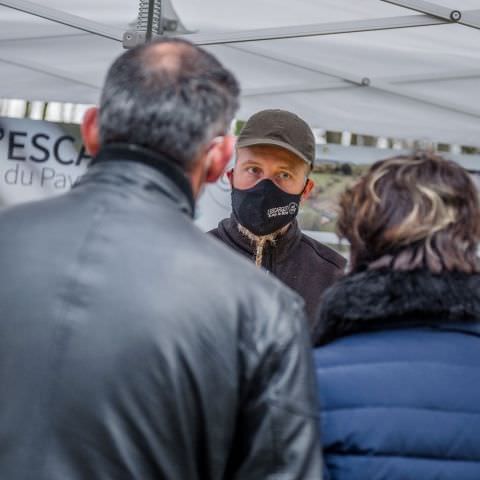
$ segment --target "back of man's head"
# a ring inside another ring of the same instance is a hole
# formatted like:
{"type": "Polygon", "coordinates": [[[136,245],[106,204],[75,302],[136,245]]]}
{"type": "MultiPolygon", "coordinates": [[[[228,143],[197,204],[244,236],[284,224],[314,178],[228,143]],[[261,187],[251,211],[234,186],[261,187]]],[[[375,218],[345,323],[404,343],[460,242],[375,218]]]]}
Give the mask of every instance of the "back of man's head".
{"type": "Polygon", "coordinates": [[[201,148],[213,138],[226,132],[238,106],[239,85],[233,75],[210,53],[186,41],[178,39],[166,39],[139,46],[126,52],[117,59],[109,69],[101,95],[99,123],[100,146],[115,143],[128,143],[146,148],[169,157],[184,169],[188,171],[201,148]]]}

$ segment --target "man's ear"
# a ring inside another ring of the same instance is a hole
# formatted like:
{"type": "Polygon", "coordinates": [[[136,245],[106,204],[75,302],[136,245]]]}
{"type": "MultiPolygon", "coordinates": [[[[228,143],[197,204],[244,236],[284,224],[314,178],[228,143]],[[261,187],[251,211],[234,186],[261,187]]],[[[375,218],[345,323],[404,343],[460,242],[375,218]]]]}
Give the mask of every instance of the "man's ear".
{"type": "Polygon", "coordinates": [[[222,140],[214,144],[210,149],[208,153],[208,158],[209,166],[207,171],[206,180],[207,183],[215,183],[223,174],[233,154],[236,138],[232,135],[224,135],[222,140]]]}
{"type": "Polygon", "coordinates": [[[226,176],[228,179],[231,187],[233,187],[233,182],[234,168],[231,168],[226,172],[226,176]]]}
{"type": "Polygon", "coordinates": [[[98,121],[99,112],[97,107],[90,107],[85,113],[82,121],[81,128],[81,132],[84,144],[87,151],[89,155],[94,156],[99,152],[100,146],[99,128],[98,121]]]}
{"type": "Polygon", "coordinates": [[[309,197],[310,193],[315,185],[315,183],[312,179],[308,178],[302,195],[301,200],[302,201],[306,200],[309,197]]]}

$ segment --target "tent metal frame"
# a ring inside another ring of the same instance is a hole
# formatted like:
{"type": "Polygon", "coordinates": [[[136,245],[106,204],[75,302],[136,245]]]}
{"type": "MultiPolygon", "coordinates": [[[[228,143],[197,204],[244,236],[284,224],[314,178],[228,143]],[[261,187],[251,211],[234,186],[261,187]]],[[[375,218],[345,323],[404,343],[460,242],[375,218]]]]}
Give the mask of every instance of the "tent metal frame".
{"type": "MultiPolygon", "coordinates": [[[[284,55],[277,55],[268,50],[257,47],[253,50],[243,46],[234,48],[254,55],[259,56],[300,68],[316,73],[333,77],[343,80],[358,87],[364,87],[373,88],[377,90],[406,98],[458,113],[480,118],[480,110],[467,108],[454,102],[450,102],[422,94],[414,93],[400,85],[396,85],[377,79],[355,75],[315,63],[288,57],[284,55]]],[[[265,92],[266,96],[269,93],[265,92]]]]}
{"type": "MultiPolygon", "coordinates": [[[[395,82],[390,82],[379,78],[373,79],[368,76],[355,75],[328,67],[293,58],[288,59],[284,55],[280,56],[257,46],[254,50],[237,44],[242,43],[337,34],[429,26],[458,23],[467,27],[480,29],[480,10],[459,11],[435,4],[425,0],[378,0],[421,13],[419,14],[352,21],[248,30],[235,32],[208,34],[191,34],[184,36],[194,43],[205,46],[221,45],[289,65],[332,77],[332,81],[309,86],[292,87],[281,93],[291,93],[301,91],[316,91],[327,88],[366,87],[371,88],[452,111],[480,118],[480,111],[426,95],[415,94],[395,82]],[[335,83],[334,78],[340,80],[335,83]]],[[[42,6],[28,0],[0,0],[0,5],[30,14],[86,32],[116,41],[121,42],[125,32],[117,28],[105,25],[55,9],[42,6]]],[[[53,72],[51,68],[37,64],[29,68],[49,75],[74,81],[72,76],[60,71],[53,72]]],[[[281,92],[281,87],[274,87],[269,90],[255,89],[247,90],[247,96],[274,94],[281,92]]],[[[0,62],[14,63],[25,68],[30,67],[10,59],[0,58],[0,62]]],[[[404,83],[415,81],[414,77],[403,76],[404,83]]],[[[469,76],[476,77],[480,74],[476,70],[469,76]]],[[[459,78],[452,73],[450,78],[459,78]]],[[[77,79],[77,83],[88,84],[77,79]]],[[[89,84],[88,87],[99,88],[89,84]]]]}
{"type": "Polygon", "coordinates": [[[448,23],[448,21],[426,15],[409,15],[407,16],[387,17],[350,21],[294,26],[269,28],[223,33],[207,34],[193,34],[186,37],[194,43],[203,46],[208,46],[233,44],[271,40],[278,40],[340,34],[366,32],[381,30],[386,30],[441,25],[448,23]]]}
{"type": "MultiPolygon", "coordinates": [[[[357,84],[352,84],[344,80],[331,78],[331,80],[325,80],[304,82],[293,85],[290,84],[265,87],[246,88],[242,89],[242,96],[247,97],[272,94],[305,93],[311,91],[332,90],[341,89],[356,88],[357,84]]],[[[453,71],[436,72],[434,77],[432,73],[379,77],[373,79],[392,84],[414,84],[428,81],[432,82],[436,81],[439,82],[457,79],[468,79],[480,77],[480,69],[465,69],[452,72],[453,71]]]]}
{"type": "MultiPolygon", "coordinates": [[[[432,4],[423,0],[379,0],[423,13],[418,15],[391,17],[342,22],[325,23],[277,28],[270,28],[231,32],[224,34],[207,35],[203,34],[190,34],[188,37],[191,41],[200,45],[210,45],[284,39],[358,32],[437,25],[449,23],[459,23],[480,29],[480,10],[472,10],[461,12],[432,4]],[[458,20],[453,20],[450,16],[452,12],[459,12],[462,17],[458,20]],[[479,20],[466,22],[465,17],[479,20]]],[[[0,6],[11,8],[86,32],[121,42],[124,34],[123,30],[102,24],[55,9],[43,6],[28,0],[0,0],[0,6]]]]}

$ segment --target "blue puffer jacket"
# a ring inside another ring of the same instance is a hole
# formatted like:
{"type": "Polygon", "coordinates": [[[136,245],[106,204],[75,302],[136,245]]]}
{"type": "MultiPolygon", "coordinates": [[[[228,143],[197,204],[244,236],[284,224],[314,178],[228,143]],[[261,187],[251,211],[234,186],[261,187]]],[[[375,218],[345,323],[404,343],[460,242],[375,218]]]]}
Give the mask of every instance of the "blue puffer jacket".
{"type": "Polygon", "coordinates": [[[321,424],[326,465],[330,480],[480,480],[480,276],[455,273],[440,276],[421,271],[407,273],[378,271],[354,274],[344,278],[326,294],[321,317],[321,336],[323,345],[315,350],[315,355],[321,410],[321,424]]]}

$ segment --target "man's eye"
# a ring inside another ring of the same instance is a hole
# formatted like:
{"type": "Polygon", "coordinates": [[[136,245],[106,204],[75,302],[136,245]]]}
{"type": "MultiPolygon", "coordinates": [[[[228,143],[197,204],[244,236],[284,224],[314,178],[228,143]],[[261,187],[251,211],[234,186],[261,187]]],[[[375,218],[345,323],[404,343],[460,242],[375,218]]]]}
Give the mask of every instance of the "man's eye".
{"type": "Polygon", "coordinates": [[[258,175],[260,173],[260,169],[257,167],[248,167],[247,170],[247,172],[254,175],[258,175]]]}
{"type": "Polygon", "coordinates": [[[279,178],[282,180],[287,180],[291,178],[291,175],[289,173],[285,172],[281,172],[279,175],[279,178]]]}

